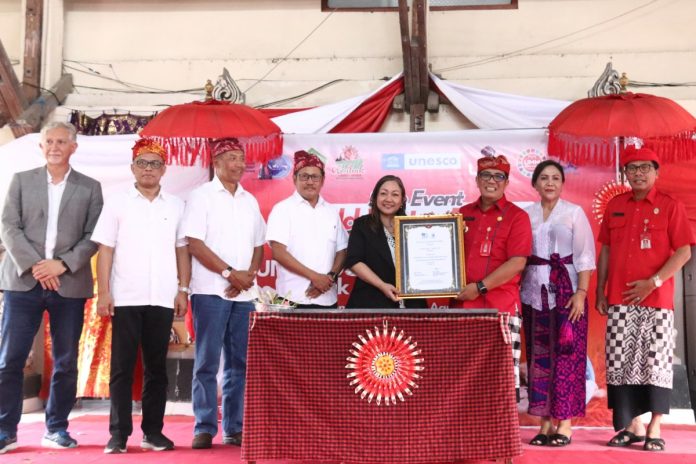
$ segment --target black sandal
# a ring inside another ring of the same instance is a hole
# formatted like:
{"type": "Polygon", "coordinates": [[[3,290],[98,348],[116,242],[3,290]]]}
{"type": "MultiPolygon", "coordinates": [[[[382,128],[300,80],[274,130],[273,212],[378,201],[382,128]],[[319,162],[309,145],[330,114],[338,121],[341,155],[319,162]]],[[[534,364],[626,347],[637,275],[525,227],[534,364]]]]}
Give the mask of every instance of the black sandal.
{"type": "Polygon", "coordinates": [[[541,433],[535,436],[529,443],[530,445],[535,446],[547,446],[549,443],[549,436],[541,433]]]}
{"type": "Polygon", "coordinates": [[[612,447],[626,447],[631,445],[631,444],[645,441],[646,436],[639,436],[627,430],[623,430],[614,436],[607,444],[607,446],[612,447]]]}
{"type": "Polygon", "coordinates": [[[647,451],[656,452],[665,451],[665,443],[664,439],[660,438],[647,438],[643,446],[643,450],[647,451]]]}
{"type": "Polygon", "coordinates": [[[550,439],[549,446],[554,447],[563,447],[569,445],[572,441],[572,437],[567,436],[559,433],[556,433],[552,435],[551,434],[550,439]]]}

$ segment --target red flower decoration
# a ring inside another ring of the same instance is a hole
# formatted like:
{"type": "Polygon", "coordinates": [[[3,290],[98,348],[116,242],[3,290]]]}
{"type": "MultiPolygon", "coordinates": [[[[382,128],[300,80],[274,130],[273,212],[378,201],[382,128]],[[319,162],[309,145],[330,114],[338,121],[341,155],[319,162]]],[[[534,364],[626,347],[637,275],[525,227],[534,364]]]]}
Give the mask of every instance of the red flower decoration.
{"type": "Polygon", "coordinates": [[[592,212],[597,223],[601,225],[607,206],[610,200],[614,198],[614,197],[631,190],[629,186],[614,181],[610,181],[603,185],[599,191],[595,193],[592,203],[592,212]]]}
{"type": "Polygon", "coordinates": [[[406,338],[403,330],[398,333],[394,326],[389,333],[386,322],[382,333],[376,326],[373,332],[367,328],[367,339],[361,335],[357,335],[360,341],[352,344],[355,349],[351,349],[346,368],[352,370],[346,377],[351,380],[350,385],[355,387],[355,393],[360,395],[361,399],[367,398],[368,403],[375,399],[378,407],[384,399],[385,405],[396,404],[397,396],[401,401],[405,400],[403,393],[410,395],[414,394],[412,390],[418,387],[414,380],[421,378],[417,373],[425,368],[421,365],[424,359],[416,357],[422,353],[416,349],[417,343],[412,341],[411,337],[406,338]]]}

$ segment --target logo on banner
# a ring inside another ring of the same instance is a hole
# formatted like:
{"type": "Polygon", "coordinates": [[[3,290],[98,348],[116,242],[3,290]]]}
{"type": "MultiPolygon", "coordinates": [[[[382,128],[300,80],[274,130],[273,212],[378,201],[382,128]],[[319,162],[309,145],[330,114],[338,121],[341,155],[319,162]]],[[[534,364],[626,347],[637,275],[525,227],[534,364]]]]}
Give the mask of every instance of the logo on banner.
{"type": "Polygon", "coordinates": [[[461,156],[457,153],[390,153],[382,155],[382,168],[393,170],[456,170],[461,169],[461,156]]]}
{"type": "Polygon", "coordinates": [[[518,158],[517,166],[520,173],[526,177],[531,178],[534,170],[539,163],[545,160],[544,154],[538,150],[533,148],[529,148],[521,152],[518,158]]]}
{"type": "Polygon", "coordinates": [[[401,402],[405,401],[404,394],[413,395],[413,390],[419,386],[414,382],[422,377],[416,372],[424,371],[423,358],[418,357],[422,352],[417,349],[417,343],[412,341],[411,337],[406,338],[403,329],[398,334],[395,326],[389,332],[386,320],[382,332],[376,326],[373,333],[370,329],[366,329],[367,339],[363,335],[358,335],[359,342],[351,344],[355,349],[349,349],[351,356],[347,358],[349,363],[345,367],[351,371],[347,376],[350,381],[350,386],[355,388],[354,393],[371,403],[374,398],[379,407],[384,400],[385,405],[397,404],[397,397],[401,402]]]}
{"type": "Polygon", "coordinates": [[[351,179],[362,178],[364,171],[363,161],[359,156],[359,151],[354,147],[349,145],[344,147],[335,161],[335,166],[331,168],[331,171],[336,178],[343,179],[351,179]]]}
{"type": "Polygon", "coordinates": [[[259,179],[278,179],[287,177],[292,171],[293,165],[293,161],[291,157],[287,155],[282,155],[282,156],[269,160],[265,167],[262,164],[259,174],[259,179]]]}
{"type": "Polygon", "coordinates": [[[382,161],[381,165],[383,170],[404,170],[404,155],[401,153],[394,153],[392,154],[382,154],[382,161]]]}

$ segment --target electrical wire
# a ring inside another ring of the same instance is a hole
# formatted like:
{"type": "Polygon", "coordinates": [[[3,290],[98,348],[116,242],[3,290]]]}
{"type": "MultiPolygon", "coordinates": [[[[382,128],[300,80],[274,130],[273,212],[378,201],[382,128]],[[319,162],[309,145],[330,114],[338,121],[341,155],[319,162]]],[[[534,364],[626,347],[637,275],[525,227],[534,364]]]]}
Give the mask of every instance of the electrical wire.
{"type": "Polygon", "coordinates": [[[691,87],[696,86],[696,82],[674,83],[660,83],[646,82],[636,81],[630,80],[626,87],[691,87]]]}
{"type": "Polygon", "coordinates": [[[513,57],[521,55],[525,52],[577,35],[600,26],[605,25],[649,6],[660,0],[650,0],[649,2],[626,11],[618,15],[588,26],[567,34],[526,47],[521,48],[510,52],[500,54],[458,65],[437,69],[433,73],[442,73],[459,69],[478,66],[509,59],[513,57]]]}
{"type": "Polygon", "coordinates": [[[257,80],[243,91],[244,94],[246,94],[253,88],[261,82],[277,68],[280,64],[284,63],[293,52],[297,49],[315,33],[334,13],[336,10],[335,8],[316,26],[296,45],[281,59],[265,73],[262,77],[257,80]]]}
{"type": "Polygon", "coordinates": [[[337,79],[321,85],[313,89],[298,95],[275,101],[255,106],[255,108],[260,109],[269,107],[269,106],[281,104],[296,100],[317,92],[335,84],[340,82],[347,81],[344,79],[337,79]]]}
{"type": "Polygon", "coordinates": [[[60,106],[61,102],[56,93],[49,89],[26,82],[22,82],[22,85],[25,85],[30,87],[35,88],[43,92],[46,92],[53,96],[53,97],[58,104],[60,106]]]}
{"type": "Polygon", "coordinates": [[[109,88],[105,88],[92,86],[80,85],[75,85],[74,88],[81,88],[93,90],[107,91],[109,92],[131,94],[150,94],[154,95],[165,94],[176,94],[180,93],[185,94],[196,94],[201,92],[203,90],[200,88],[187,89],[179,90],[173,90],[167,91],[163,90],[159,91],[151,91],[119,89],[109,88]]]}
{"type": "MultiPolygon", "coordinates": [[[[176,93],[181,91],[175,91],[151,87],[145,86],[139,84],[123,81],[119,79],[107,76],[95,70],[85,66],[89,70],[87,71],[68,65],[64,63],[62,67],[77,72],[94,76],[99,78],[118,83],[127,88],[134,89],[132,88],[137,87],[153,93],[176,93]]],[[[199,91],[203,88],[198,88],[196,89],[186,89],[185,92],[194,90],[199,91]]],[[[118,90],[114,89],[112,90],[116,91],[118,90]]],[[[83,63],[75,62],[81,64],[83,63]]]]}

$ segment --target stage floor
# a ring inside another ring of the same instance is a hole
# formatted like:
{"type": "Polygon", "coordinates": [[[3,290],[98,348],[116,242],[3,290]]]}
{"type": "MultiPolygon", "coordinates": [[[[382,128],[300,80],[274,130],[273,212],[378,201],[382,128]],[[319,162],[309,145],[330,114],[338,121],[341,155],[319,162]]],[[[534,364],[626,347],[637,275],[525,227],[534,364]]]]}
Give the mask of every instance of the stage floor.
{"type": "MultiPolygon", "coordinates": [[[[103,455],[103,448],[108,439],[108,401],[90,401],[83,402],[71,415],[70,432],[81,443],[78,448],[71,450],[52,450],[41,448],[40,443],[44,428],[42,413],[24,414],[18,435],[18,448],[1,456],[0,462],[21,464],[40,463],[72,464],[95,463],[107,459],[111,462],[142,464],[144,459],[149,463],[186,464],[201,461],[207,464],[241,464],[240,448],[220,444],[221,436],[216,436],[212,450],[192,450],[190,446],[192,435],[193,419],[190,414],[190,403],[168,403],[168,415],[165,420],[165,433],[176,443],[176,450],[169,452],[142,451],[139,446],[142,435],[139,429],[139,419],[135,418],[135,431],[128,443],[128,452],[124,455],[103,455]]],[[[513,461],[520,464],[542,463],[585,464],[616,464],[630,462],[634,464],[683,464],[696,462],[696,448],[693,444],[696,428],[691,415],[690,424],[663,424],[663,437],[667,443],[667,451],[660,453],[646,452],[637,444],[625,449],[610,448],[604,445],[614,433],[610,428],[600,427],[585,428],[579,427],[575,429],[572,444],[564,448],[535,447],[525,444],[536,434],[536,427],[523,427],[521,434],[524,454],[513,461]]],[[[258,464],[279,464],[286,461],[259,461],[258,464]]]]}

